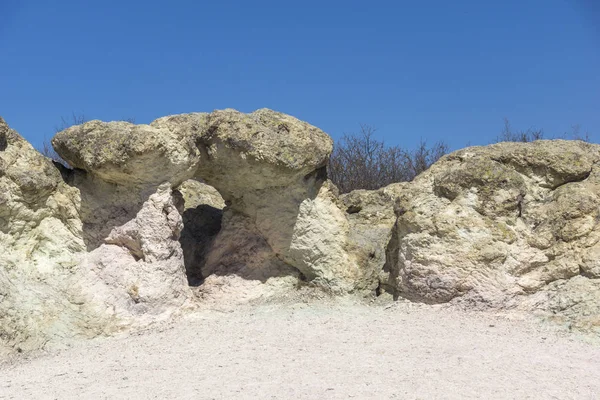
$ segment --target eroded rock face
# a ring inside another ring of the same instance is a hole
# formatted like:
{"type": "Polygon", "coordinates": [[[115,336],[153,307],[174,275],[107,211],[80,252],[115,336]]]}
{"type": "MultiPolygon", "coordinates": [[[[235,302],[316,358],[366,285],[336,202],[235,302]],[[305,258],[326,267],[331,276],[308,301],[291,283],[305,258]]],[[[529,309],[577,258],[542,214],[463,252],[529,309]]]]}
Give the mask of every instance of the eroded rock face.
{"type": "MultiPolygon", "coordinates": [[[[326,174],[324,169],[332,149],[331,139],[317,128],[286,115],[268,110],[260,110],[248,115],[231,110],[216,111],[209,115],[206,134],[200,136],[197,142],[209,161],[200,165],[197,175],[219,190],[229,205],[225,213],[228,221],[238,221],[242,215],[246,218],[245,226],[253,225],[251,231],[263,238],[260,255],[269,247],[277,262],[265,264],[278,266],[283,262],[288,265],[280,275],[289,275],[289,265],[301,273],[300,278],[308,280],[335,292],[347,293],[363,286],[360,268],[347,252],[349,225],[344,212],[338,208],[336,195],[331,193],[329,185],[325,184],[326,174]]],[[[226,235],[219,236],[219,244],[226,235]]]]}
{"type": "Polygon", "coordinates": [[[446,156],[402,190],[396,209],[398,218],[390,251],[393,258],[388,282],[401,296],[428,302],[458,301],[481,307],[513,307],[527,303],[524,297],[540,292],[559,291],[573,278],[595,280],[599,278],[597,266],[600,235],[600,169],[600,146],[576,141],[554,140],[529,143],[502,143],[490,146],[468,148],[446,156]]]}
{"type": "Polygon", "coordinates": [[[85,256],[82,261],[83,271],[87,276],[86,286],[104,305],[114,317],[126,320],[137,319],[134,323],[139,325],[144,323],[143,315],[160,315],[164,318],[185,305],[191,294],[188,286],[184,265],[183,253],[179,240],[183,225],[181,214],[183,210],[183,200],[177,196],[173,196],[170,184],[166,183],[159,186],[156,192],[149,197],[135,217],[123,225],[114,228],[105,239],[105,243],[85,256]]]}
{"type": "Polygon", "coordinates": [[[0,118],[0,353],[34,349],[78,336],[91,337],[110,333],[132,326],[141,326],[171,315],[186,305],[190,292],[187,284],[181,248],[178,241],[182,226],[177,196],[172,196],[170,184],[154,187],[154,193],[140,194],[141,185],[124,186],[102,180],[101,176],[78,171],[64,173],[67,184],[52,161],[43,157],[0,118]]]}
{"type": "MultiPolygon", "coordinates": [[[[73,270],[78,269],[76,254],[84,250],[84,244],[81,238],[81,224],[78,218],[79,201],[76,190],[63,183],[59,172],[50,161],[40,154],[0,118],[0,354],[18,347],[23,350],[38,348],[52,335],[63,335],[68,337],[78,324],[86,320],[86,315],[74,316],[82,308],[66,295],[73,280],[73,270]]],[[[94,329],[95,323],[90,323],[90,330],[94,329]]]]}
{"type": "MultiPolygon", "coordinates": [[[[209,114],[186,114],[161,118],[149,124],[152,128],[177,138],[190,137],[184,143],[195,143],[200,153],[194,177],[217,189],[227,205],[223,215],[222,232],[213,242],[200,238],[202,231],[192,235],[204,244],[211,243],[210,254],[222,254],[222,249],[231,247],[240,248],[255,242],[250,237],[260,238],[260,252],[248,251],[244,268],[240,269],[235,257],[217,257],[219,267],[215,269],[215,256],[210,256],[210,262],[204,266],[207,250],[197,248],[188,255],[195,260],[188,262],[188,270],[194,270],[191,281],[201,282],[218,269],[223,276],[226,270],[235,275],[243,273],[246,277],[262,275],[263,256],[269,251],[269,259],[277,259],[277,264],[283,263],[302,273],[302,278],[314,281],[329,289],[345,292],[364,286],[359,266],[348,256],[346,247],[349,228],[344,212],[339,210],[332,196],[326,194],[327,190],[321,188],[326,179],[325,166],[332,149],[332,141],[324,132],[293,117],[265,109],[247,115],[234,110],[215,111],[209,114]],[[227,223],[242,225],[239,229],[228,228],[227,223]],[[246,232],[245,238],[227,232],[246,232]],[[257,272],[248,271],[249,266],[256,266],[257,272]]],[[[103,136],[112,134],[104,131],[103,136]]]]}
{"type": "Polygon", "coordinates": [[[207,251],[205,260],[201,270],[203,281],[197,292],[202,303],[229,305],[239,304],[261,299],[265,300],[293,290],[301,278],[298,270],[282,260],[273,250],[264,237],[257,229],[251,218],[238,212],[229,210],[223,214],[222,228],[213,240],[207,251]]]}
{"type": "Polygon", "coordinates": [[[303,201],[300,206],[289,253],[292,263],[309,279],[337,294],[350,293],[373,296],[378,288],[386,261],[386,250],[392,234],[392,228],[396,219],[394,212],[395,199],[404,184],[394,184],[376,191],[359,190],[340,196],[336,187],[328,180],[321,188],[316,198],[303,201]]]}
{"type": "Polygon", "coordinates": [[[232,202],[232,207],[251,212],[253,204],[246,201],[249,193],[263,190],[297,185],[299,180],[321,168],[325,167],[332,150],[332,141],[329,136],[317,128],[290,116],[263,108],[248,115],[232,110],[215,111],[208,116],[205,130],[198,138],[197,143],[209,162],[201,164],[197,174],[209,184],[217,188],[224,198],[232,202]]]}
{"type": "Polygon", "coordinates": [[[375,290],[384,290],[389,277],[389,269],[394,259],[388,252],[388,247],[392,238],[393,229],[396,219],[394,208],[396,200],[405,189],[408,183],[396,183],[377,190],[356,190],[340,196],[340,208],[345,211],[349,223],[348,252],[353,255],[362,275],[360,280],[363,289],[373,292],[375,290]]]}
{"type": "MultiPolygon", "coordinates": [[[[192,177],[215,188],[227,205],[223,213],[223,221],[244,221],[242,230],[259,236],[266,246],[259,254],[270,251],[271,256],[299,271],[302,276],[336,292],[345,292],[376,286],[375,279],[364,285],[364,275],[354,258],[347,255],[349,225],[344,212],[335,204],[337,200],[322,187],[326,179],[325,167],[332,149],[332,141],[324,132],[291,116],[264,109],[248,114],[226,109],[208,114],[194,113],[161,118],[146,126],[136,126],[126,123],[103,123],[95,121],[61,132],[53,141],[58,153],[75,166],[87,172],[86,179],[76,185],[82,188],[94,179],[101,179],[104,185],[114,185],[101,192],[110,194],[97,201],[98,195],[94,190],[86,190],[86,205],[96,204],[83,214],[84,225],[98,228],[88,230],[96,234],[88,240],[95,249],[113,226],[106,220],[123,222],[132,218],[135,211],[160,182],[168,182],[175,188],[185,179],[192,177]],[[128,208],[124,203],[135,205],[128,208]]],[[[191,229],[184,231],[183,239],[188,275],[192,284],[200,284],[212,271],[211,265],[203,266],[207,258],[207,247],[212,247],[220,212],[203,207],[206,211],[215,211],[212,216],[192,212],[193,199],[189,199],[185,217],[191,229]],[[194,249],[190,243],[198,240],[194,249]]],[[[227,265],[226,257],[219,261],[219,271],[228,270],[235,275],[239,270],[235,263],[227,265]]],[[[216,241],[214,253],[229,245],[223,241],[232,236],[223,233],[216,241]]],[[[258,265],[256,261],[248,259],[246,265],[258,265]]],[[[238,238],[235,247],[245,241],[238,238]]],[[[232,229],[222,225],[225,233],[232,229]]]]}
{"type": "Polygon", "coordinates": [[[0,352],[17,347],[35,349],[56,337],[97,336],[167,318],[192,305],[194,297],[204,304],[234,304],[283,296],[301,286],[324,288],[333,294],[371,294],[385,292],[417,301],[458,303],[477,308],[513,308],[550,313],[557,319],[598,328],[600,296],[600,146],[570,141],[540,141],[528,144],[510,143],[470,148],[448,155],[410,183],[394,184],[376,191],[357,191],[339,196],[336,187],[326,179],[325,167],[333,146],[330,138],[322,131],[292,117],[266,109],[246,114],[231,110],[163,117],[147,125],[93,121],[60,133],[52,140],[59,154],[77,168],[62,173],[0,119],[0,352]]]}

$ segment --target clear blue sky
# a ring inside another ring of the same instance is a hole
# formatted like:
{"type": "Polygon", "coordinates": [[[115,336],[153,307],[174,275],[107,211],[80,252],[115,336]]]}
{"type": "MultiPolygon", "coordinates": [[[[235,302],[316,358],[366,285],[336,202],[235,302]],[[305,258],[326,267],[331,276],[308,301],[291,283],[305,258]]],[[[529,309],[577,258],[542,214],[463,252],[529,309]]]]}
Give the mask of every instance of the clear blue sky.
{"type": "Polygon", "coordinates": [[[0,116],[38,147],[60,122],[61,117],[83,112],[87,118],[109,120],[133,117],[142,124],[164,115],[232,107],[246,112],[265,107],[285,112],[316,125],[337,139],[343,133],[355,131],[360,123],[372,124],[387,143],[412,146],[422,137],[430,141],[444,139],[455,149],[470,144],[488,144],[501,130],[506,116],[515,128],[539,127],[551,134],[566,131],[575,123],[592,134],[592,139],[600,142],[600,7],[598,0],[525,0],[321,1],[230,1],[0,0],[0,116]]]}

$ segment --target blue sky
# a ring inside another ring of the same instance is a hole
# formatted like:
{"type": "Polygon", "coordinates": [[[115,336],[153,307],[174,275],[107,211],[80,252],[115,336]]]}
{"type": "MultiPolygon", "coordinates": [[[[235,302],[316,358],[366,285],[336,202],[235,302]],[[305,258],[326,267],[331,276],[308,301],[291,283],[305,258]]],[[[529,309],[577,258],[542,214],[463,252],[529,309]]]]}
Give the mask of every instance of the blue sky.
{"type": "Polygon", "coordinates": [[[285,112],[316,125],[337,139],[343,133],[356,131],[360,123],[372,125],[387,143],[413,146],[422,138],[432,141],[443,139],[456,149],[468,144],[489,144],[501,130],[506,116],[516,129],[542,128],[549,134],[567,131],[576,123],[600,142],[600,9],[597,0],[526,0],[484,1],[478,0],[368,1],[250,1],[60,0],[0,0],[0,116],[38,147],[60,122],[62,117],[81,112],[88,118],[110,120],[134,117],[137,123],[145,123],[164,115],[232,107],[246,112],[265,107],[285,112]]]}

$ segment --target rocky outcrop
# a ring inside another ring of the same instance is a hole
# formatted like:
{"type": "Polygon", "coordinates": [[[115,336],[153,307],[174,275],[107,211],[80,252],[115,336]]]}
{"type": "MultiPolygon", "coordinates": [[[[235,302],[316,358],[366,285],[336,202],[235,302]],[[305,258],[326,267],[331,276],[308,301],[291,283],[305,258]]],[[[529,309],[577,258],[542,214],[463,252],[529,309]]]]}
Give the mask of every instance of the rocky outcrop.
{"type": "Polygon", "coordinates": [[[191,296],[184,261],[184,255],[180,241],[183,229],[184,197],[175,188],[193,175],[201,158],[191,135],[184,135],[147,125],[136,125],[126,122],[111,122],[91,121],[82,125],[69,128],[57,134],[52,141],[57,153],[75,169],[67,175],[67,181],[79,191],[80,202],[79,215],[82,226],[82,237],[88,253],[81,255],[79,263],[84,274],[82,286],[93,293],[93,300],[103,312],[122,325],[143,325],[171,315],[187,304],[191,296]]]}
{"type": "Polygon", "coordinates": [[[33,149],[22,137],[0,120],[0,352],[17,349],[26,350],[38,348],[57,338],[64,340],[77,336],[95,336],[109,333],[133,326],[143,326],[156,320],[170,316],[186,305],[191,293],[187,284],[181,247],[178,240],[183,226],[180,211],[184,210],[181,196],[173,196],[170,184],[158,185],[145,201],[135,186],[122,186],[78,170],[60,174],[59,167],[33,149]]]}
{"type": "Polygon", "coordinates": [[[206,214],[200,215],[197,204],[186,208],[189,229],[184,231],[182,239],[190,282],[197,285],[215,270],[236,274],[239,269],[235,261],[228,265],[227,257],[218,257],[218,268],[214,257],[206,264],[209,251],[220,255],[220,249],[231,247],[224,239],[236,241],[232,245],[238,247],[245,242],[249,231],[263,243],[258,261],[247,260],[245,270],[250,265],[261,265],[265,252],[271,252],[270,258],[286,265],[285,270],[295,270],[300,279],[307,279],[335,292],[343,293],[377,287],[372,275],[368,284],[363,283],[364,275],[353,256],[348,254],[349,224],[344,212],[337,207],[337,196],[329,194],[328,186],[323,186],[326,179],[325,167],[332,149],[332,140],[321,130],[287,115],[264,109],[248,114],[230,110],[179,115],[161,118],[148,125],[136,126],[125,122],[109,123],[94,121],[62,131],[52,140],[57,152],[73,166],[86,171],[86,178],[76,186],[83,188],[86,182],[100,180],[107,187],[99,201],[97,191],[85,190],[89,210],[83,213],[83,223],[93,234],[85,234],[89,250],[99,246],[116,222],[123,223],[133,218],[135,212],[160,183],[169,182],[174,188],[190,178],[204,182],[217,190],[227,206],[219,226],[220,207],[201,205],[206,214]],[[227,227],[227,223],[243,225],[238,229],[227,227]],[[243,236],[234,238],[233,232],[246,232],[243,236]],[[215,238],[220,226],[224,232],[215,238]]]}
{"type": "MultiPolygon", "coordinates": [[[[81,224],[78,218],[79,199],[76,190],[63,183],[60,173],[50,160],[40,154],[0,118],[0,353],[16,348],[27,350],[40,347],[52,335],[68,336],[81,323],[86,321],[85,311],[77,315],[82,307],[68,294],[74,280],[72,271],[77,269],[78,263],[76,255],[85,249],[81,236],[81,224]]],[[[102,321],[99,316],[89,323],[90,331],[102,321]]]]}
{"type": "Polygon", "coordinates": [[[340,196],[326,174],[326,167],[333,141],[323,131],[287,115],[268,110],[245,114],[232,110],[166,116],[146,125],[94,121],[62,131],[52,140],[57,152],[75,168],[67,171],[41,155],[0,119],[0,350],[38,348],[55,338],[89,337],[147,325],[199,304],[232,304],[284,297],[301,287],[327,291],[332,294],[368,296],[383,293],[429,303],[451,302],[473,308],[517,309],[551,314],[555,320],[594,330],[600,326],[600,226],[600,146],[571,141],[543,141],[468,148],[446,156],[412,182],[395,184],[375,191],[357,191],[340,196]]]}
{"type": "MultiPolygon", "coordinates": [[[[533,307],[527,296],[545,292],[546,309],[555,310],[556,306],[547,294],[551,292],[561,293],[565,287],[574,287],[568,280],[575,279],[579,282],[598,279],[598,249],[600,245],[600,169],[600,146],[577,141],[554,140],[529,143],[502,143],[485,147],[468,148],[446,156],[402,190],[396,209],[398,217],[390,250],[392,259],[388,285],[394,287],[398,295],[426,302],[461,302],[480,307],[533,307]]],[[[598,296],[590,296],[588,302],[599,302],[598,296]]]]}
{"type": "MultiPolygon", "coordinates": [[[[330,263],[328,267],[321,263],[318,270],[314,269],[315,263],[306,263],[307,258],[314,257],[313,250],[298,244],[306,238],[300,232],[300,225],[312,219],[313,224],[319,216],[303,213],[303,206],[315,201],[326,178],[325,166],[332,149],[332,141],[325,133],[306,123],[289,116],[269,110],[259,110],[248,115],[232,110],[222,110],[206,115],[192,114],[168,117],[153,122],[152,126],[161,126],[177,132],[185,131],[196,135],[194,140],[201,152],[202,158],[195,176],[218,190],[228,206],[225,212],[223,232],[216,240],[212,253],[220,254],[225,247],[247,248],[244,275],[251,276],[264,274],[258,271],[252,273],[246,269],[251,265],[263,265],[265,254],[270,253],[269,259],[278,260],[275,264],[286,264],[283,270],[297,269],[309,280],[317,279],[327,287],[351,287],[353,282],[345,281],[343,276],[335,273],[331,268],[341,269],[339,264],[330,263]],[[251,259],[256,249],[256,242],[248,237],[256,238],[261,243],[256,260],[251,259]],[[226,224],[240,225],[238,230],[226,224]],[[233,232],[245,232],[240,237],[233,232]]],[[[204,269],[203,276],[211,275],[215,269],[235,274],[239,272],[239,262],[218,257],[218,267],[214,265],[215,256],[209,263],[204,269]]],[[[333,249],[328,253],[340,252],[333,249]]]]}
{"type": "MultiPolygon", "coordinates": [[[[199,152],[193,141],[194,137],[189,132],[161,129],[160,124],[150,125],[137,125],[127,122],[105,122],[94,120],[81,125],[71,127],[57,134],[52,140],[52,144],[58,154],[74,168],[84,170],[105,182],[127,186],[154,187],[168,181],[176,185],[181,183],[193,175],[200,161],[199,152]]],[[[207,114],[194,114],[201,121],[207,114]]]]}

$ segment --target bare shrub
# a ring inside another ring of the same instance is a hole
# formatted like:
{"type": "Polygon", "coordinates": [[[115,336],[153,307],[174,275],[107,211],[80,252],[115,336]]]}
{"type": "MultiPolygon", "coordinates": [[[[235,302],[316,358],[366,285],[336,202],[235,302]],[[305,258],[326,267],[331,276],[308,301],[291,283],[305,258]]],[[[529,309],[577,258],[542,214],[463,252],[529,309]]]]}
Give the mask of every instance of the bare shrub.
{"type": "Polygon", "coordinates": [[[571,127],[571,131],[569,132],[565,132],[562,136],[561,134],[561,138],[565,139],[578,140],[586,142],[591,142],[591,136],[589,132],[587,130],[585,133],[581,134],[581,128],[579,124],[576,124],[571,127]]]}
{"type": "Polygon", "coordinates": [[[340,141],[334,146],[334,150],[331,156],[328,169],[329,177],[343,194],[357,189],[375,190],[396,182],[410,181],[417,175],[425,170],[442,156],[448,152],[448,147],[444,142],[439,142],[430,147],[422,140],[417,148],[411,151],[405,150],[398,146],[386,146],[384,142],[375,139],[375,129],[367,125],[361,125],[359,132],[351,134],[344,134],[340,141]]]}
{"type": "MultiPolygon", "coordinates": [[[[518,131],[514,131],[508,119],[504,117],[504,127],[500,135],[496,139],[495,143],[502,142],[531,142],[544,139],[546,137],[542,129],[530,129],[518,131]]],[[[580,132],[580,125],[573,125],[570,132],[566,132],[562,134],[550,136],[549,139],[581,140],[581,141],[590,142],[591,140],[589,132],[582,134],[580,132]]]]}
{"type": "Polygon", "coordinates": [[[536,140],[540,140],[544,138],[544,134],[543,130],[539,130],[529,129],[525,131],[513,131],[512,127],[508,119],[504,117],[504,126],[503,130],[500,135],[496,138],[496,142],[532,142],[536,140]]]}
{"type": "MultiPolygon", "coordinates": [[[[61,123],[54,127],[54,135],[72,126],[80,125],[88,121],[83,114],[72,113],[70,118],[61,117],[61,123]]],[[[43,155],[64,166],[65,167],[69,168],[69,164],[63,159],[60,156],[54,149],[51,143],[51,139],[45,137],[40,151],[43,155]]]]}
{"type": "Polygon", "coordinates": [[[407,153],[406,161],[408,165],[410,173],[409,176],[411,181],[415,177],[429,168],[429,167],[443,156],[449,152],[449,147],[445,142],[441,141],[436,142],[432,147],[427,147],[427,142],[422,139],[421,140],[418,147],[409,153],[407,153]]]}
{"type": "Polygon", "coordinates": [[[61,121],[60,125],[54,127],[55,134],[67,129],[72,126],[81,125],[88,121],[84,114],[80,114],[72,113],[70,118],[61,117],[61,121]]]}

